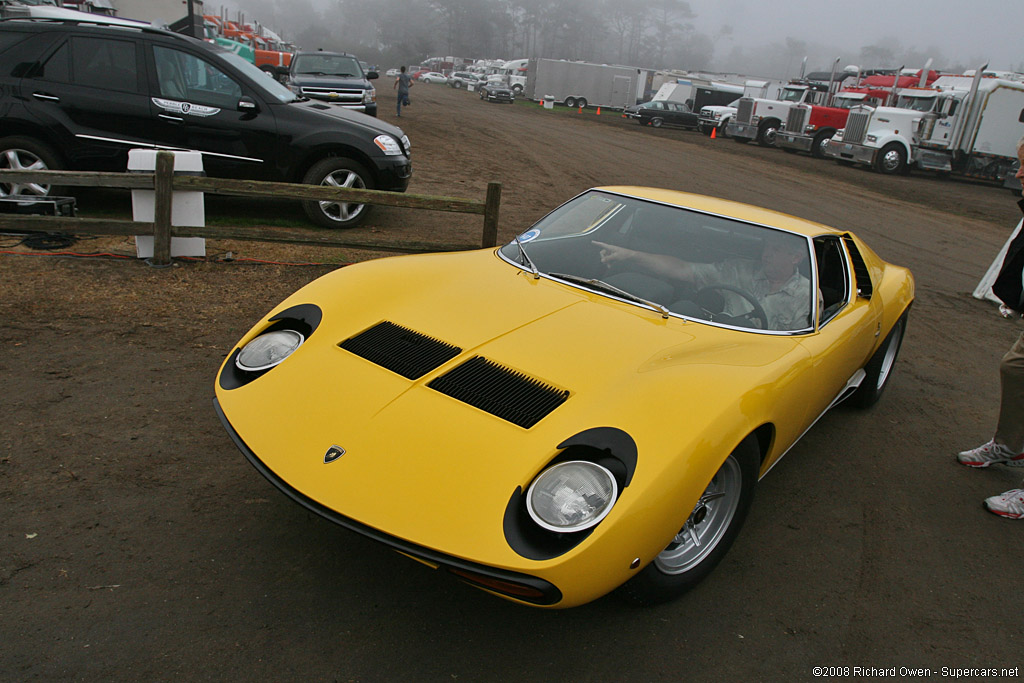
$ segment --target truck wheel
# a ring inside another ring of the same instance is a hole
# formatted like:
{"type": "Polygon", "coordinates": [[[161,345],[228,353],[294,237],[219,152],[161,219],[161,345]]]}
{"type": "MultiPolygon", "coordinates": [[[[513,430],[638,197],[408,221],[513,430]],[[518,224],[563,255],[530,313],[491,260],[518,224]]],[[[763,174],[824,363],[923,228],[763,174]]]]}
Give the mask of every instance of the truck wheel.
{"type": "Polygon", "coordinates": [[[568,97],[564,99],[564,103],[566,107],[571,108],[576,108],[576,98],[571,96],[568,97]]]}
{"type": "Polygon", "coordinates": [[[757,142],[762,146],[774,148],[779,127],[779,122],[773,118],[760,125],[757,137],[757,142]]]}
{"type": "Polygon", "coordinates": [[[716,138],[721,138],[725,139],[730,137],[727,131],[728,124],[728,120],[722,122],[719,126],[716,134],[716,138]]]}
{"type": "Polygon", "coordinates": [[[825,158],[826,156],[825,152],[829,142],[834,134],[834,131],[825,131],[817,133],[812,143],[811,150],[812,155],[817,158],[825,158]]]}
{"type": "MultiPolygon", "coordinates": [[[[303,183],[316,185],[357,189],[375,189],[372,177],[367,170],[357,163],[344,157],[329,157],[321,160],[312,166],[303,178],[303,183]]],[[[332,229],[346,229],[354,227],[364,219],[371,209],[370,205],[335,201],[320,201],[312,200],[303,202],[303,208],[309,219],[319,226],[332,229]]]]}
{"type": "Polygon", "coordinates": [[[518,96],[522,93],[523,89],[522,85],[518,84],[514,85],[512,88],[514,95],[518,96]]]}
{"type": "MultiPolygon", "coordinates": [[[[62,170],[62,166],[56,153],[47,146],[30,138],[12,136],[0,139],[0,169],[7,170],[62,170]]],[[[0,183],[0,198],[16,195],[43,196],[61,196],[67,191],[64,187],[34,183],[0,183]]]]}
{"type": "Polygon", "coordinates": [[[581,107],[583,108],[587,107],[588,102],[585,98],[581,97],[577,98],[576,105],[577,107],[581,107]]]}
{"type": "Polygon", "coordinates": [[[898,143],[893,142],[883,147],[876,158],[875,167],[878,172],[889,175],[898,174],[905,174],[908,170],[906,153],[903,147],[898,143]]]}

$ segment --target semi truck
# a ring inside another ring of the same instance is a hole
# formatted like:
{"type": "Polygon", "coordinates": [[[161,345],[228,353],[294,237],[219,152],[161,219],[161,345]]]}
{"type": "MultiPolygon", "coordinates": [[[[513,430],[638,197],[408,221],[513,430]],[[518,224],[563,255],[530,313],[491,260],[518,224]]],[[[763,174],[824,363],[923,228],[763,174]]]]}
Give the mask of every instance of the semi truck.
{"type": "Polygon", "coordinates": [[[972,74],[939,77],[928,88],[909,88],[901,91],[896,107],[858,108],[851,110],[845,128],[837,132],[826,148],[827,156],[842,161],[865,164],[884,174],[908,173],[911,168],[999,181],[1010,187],[1014,185],[1013,170],[1016,163],[1016,143],[1024,133],[1024,82],[987,75],[983,67],[972,74]]]}
{"type": "Polygon", "coordinates": [[[875,74],[864,77],[857,85],[844,88],[827,105],[799,104],[790,108],[788,115],[776,137],[776,146],[787,151],[809,152],[815,157],[824,158],[828,142],[838,130],[845,126],[850,110],[856,107],[875,107],[887,105],[896,89],[910,87],[915,84],[928,85],[938,77],[937,72],[921,70],[911,75],[875,74]]]}
{"type": "Polygon", "coordinates": [[[716,136],[728,137],[728,127],[734,118],[738,110],[739,100],[744,97],[751,98],[766,98],[772,85],[772,81],[756,80],[746,80],[741,95],[727,104],[711,105],[705,105],[699,109],[699,120],[698,129],[703,133],[709,135],[715,132],[716,136]]]}
{"type": "Polygon", "coordinates": [[[538,102],[548,97],[571,108],[594,106],[620,110],[644,100],[653,79],[654,71],[628,66],[620,66],[546,59],[530,59],[527,72],[526,97],[538,102]]]}
{"type": "Polygon", "coordinates": [[[737,107],[737,111],[727,128],[728,135],[739,142],[757,141],[760,145],[770,147],[775,146],[777,134],[793,106],[801,104],[824,105],[827,101],[831,92],[830,84],[815,81],[797,80],[783,86],[777,99],[754,98],[746,97],[740,99],[737,107]]]}

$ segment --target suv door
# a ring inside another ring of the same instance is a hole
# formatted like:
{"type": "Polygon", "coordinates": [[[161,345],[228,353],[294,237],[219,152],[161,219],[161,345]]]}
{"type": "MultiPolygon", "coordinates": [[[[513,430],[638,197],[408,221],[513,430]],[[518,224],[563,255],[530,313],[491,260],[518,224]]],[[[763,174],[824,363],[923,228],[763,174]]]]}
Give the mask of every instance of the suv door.
{"type": "Polygon", "coordinates": [[[59,141],[57,152],[65,158],[72,169],[124,172],[127,167],[127,152],[131,147],[159,145],[164,142],[153,134],[148,96],[145,92],[144,64],[136,39],[72,34],[56,44],[24,77],[19,85],[29,113],[59,141]]]}
{"type": "Polygon", "coordinates": [[[215,55],[204,55],[174,46],[154,43],[148,46],[147,57],[152,65],[150,72],[154,78],[152,104],[155,125],[176,141],[177,146],[202,152],[205,171],[210,175],[229,178],[272,179],[277,146],[277,129],[273,113],[260,97],[219,63],[215,55]]]}

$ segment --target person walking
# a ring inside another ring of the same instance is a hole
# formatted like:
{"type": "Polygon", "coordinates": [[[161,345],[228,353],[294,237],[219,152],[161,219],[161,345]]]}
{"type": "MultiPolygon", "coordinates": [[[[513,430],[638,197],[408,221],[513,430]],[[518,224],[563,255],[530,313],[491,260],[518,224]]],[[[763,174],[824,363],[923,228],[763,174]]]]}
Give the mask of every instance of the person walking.
{"type": "Polygon", "coordinates": [[[400,118],[403,105],[407,106],[410,104],[409,91],[414,83],[413,79],[408,75],[406,66],[401,66],[399,74],[395,80],[394,87],[397,91],[396,113],[400,118]]]}
{"type": "MultiPolygon", "coordinates": [[[[1016,341],[1004,356],[1000,364],[1001,396],[999,416],[994,436],[989,442],[971,450],[960,452],[957,457],[958,462],[969,467],[982,468],[997,464],[1024,468],[1024,332],[1021,332],[1016,341]]],[[[1001,268],[992,288],[993,293],[1004,302],[1000,309],[1005,317],[1019,318],[1024,315],[1024,230],[1022,230],[1009,246],[1001,268]]],[[[983,504],[990,512],[1010,519],[1024,519],[1024,488],[1017,488],[986,499],[983,504]]],[[[1017,155],[1021,165],[1014,177],[1022,181],[1022,196],[1024,196],[1024,137],[1017,144],[1017,155]]],[[[1018,203],[1024,213],[1024,197],[1018,203]]]]}

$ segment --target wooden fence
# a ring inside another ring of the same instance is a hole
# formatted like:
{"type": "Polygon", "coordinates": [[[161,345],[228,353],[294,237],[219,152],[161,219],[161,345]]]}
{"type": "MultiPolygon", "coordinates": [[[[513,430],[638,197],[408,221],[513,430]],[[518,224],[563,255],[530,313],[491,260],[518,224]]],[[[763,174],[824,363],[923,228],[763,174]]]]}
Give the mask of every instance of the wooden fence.
{"type": "Polygon", "coordinates": [[[501,183],[489,183],[484,201],[465,199],[301,184],[235,180],[173,174],[173,152],[161,151],[156,154],[156,172],[107,173],[95,172],[0,170],[0,183],[37,183],[46,185],[155,190],[153,222],[0,213],[0,230],[37,231],[60,231],[83,234],[114,235],[153,234],[154,240],[153,265],[166,265],[170,263],[171,236],[263,241],[403,252],[421,252],[467,250],[477,246],[409,242],[395,243],[360,241],[341,231],[327,229],[217,226],[189,227],[171,225],[172,192],[177,191],[192,191],[235,196],[344,202],[483,215],[483,228],[480,247],[496,247],[501,183]]]}

